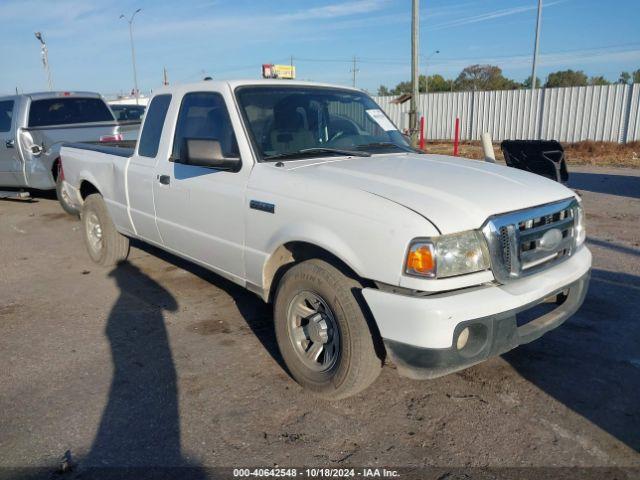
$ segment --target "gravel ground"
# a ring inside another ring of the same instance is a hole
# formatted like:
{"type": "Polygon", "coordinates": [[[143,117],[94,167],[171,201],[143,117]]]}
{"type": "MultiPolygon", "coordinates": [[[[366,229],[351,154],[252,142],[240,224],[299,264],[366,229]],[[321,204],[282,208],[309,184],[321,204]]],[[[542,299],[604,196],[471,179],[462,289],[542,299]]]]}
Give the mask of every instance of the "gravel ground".
{"type": "Polygon", "coordinates": [[[87,465],[296,466],[617,466],[640,467],[640,170],[574,167],[570,184],[583,194],[588,218],[589,246],[594,254],[594,268],[588,297],[581,310],[561,327],[533,343],[459,373],[431,381],[418,382],[399,377],[392,365],[386,366],[376,384],[353,399],[334,403],[318,400],[302,391],[283,371],[272,331],[271,312],[258,298],[219,277],[158,250],[136,243],[127,266],[109,270],[94,265],[86,254],[77,221],[63,213],[53,198],[40,197],[31,202],[0,200],[0,467],[56,467],[65,452],[82,467],[87,465]]]}

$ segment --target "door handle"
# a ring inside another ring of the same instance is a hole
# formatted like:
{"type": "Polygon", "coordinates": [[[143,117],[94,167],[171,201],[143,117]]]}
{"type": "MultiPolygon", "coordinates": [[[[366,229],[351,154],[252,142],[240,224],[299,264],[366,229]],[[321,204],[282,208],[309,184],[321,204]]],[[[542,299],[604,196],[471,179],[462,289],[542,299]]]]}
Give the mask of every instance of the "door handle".
{"type": "Polygon", "coordinates": [[[171,180],[170,176],[166,175],[158,175],[158,179],[160,184],[165,185],[169,185],[171,180]]]}
{"type": "Polygon", "coordinates": [[[5,141],[5,147],[8,148],[14,148],[15,146],[15,140],[11,139],[5,141]]]}

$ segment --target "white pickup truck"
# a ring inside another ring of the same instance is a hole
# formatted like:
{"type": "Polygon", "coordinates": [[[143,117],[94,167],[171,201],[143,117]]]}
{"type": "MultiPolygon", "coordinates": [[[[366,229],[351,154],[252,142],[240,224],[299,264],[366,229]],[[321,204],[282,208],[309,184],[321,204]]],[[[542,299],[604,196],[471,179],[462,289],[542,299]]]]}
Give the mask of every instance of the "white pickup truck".
{"type": "Polygon", "coordinates": [[[582,304],[588,284],[592,257],[585,245],[584,215],[579,197],[563,185],[526,172],[494,164],[416,152],[368,94],[352,89],[321,84],[269,81],[204,82],[161,89],[151,100],[135,150],[77,144],[61,148],[66,190],[75,205],[82,208],[83,232],[90,258],[102,265],[113,265],[127,257],[130,237],[140,239],[201,265],[257,293],[264,301],[273,303],[275,331],[281,354],[292,376],[305,387],[328,399],[344,398],[363,390],[375,380],[386,357],[395,363],[400,373],[413,378],[433,378],[467,367],[535,339],[564,322],[582,304]]]}

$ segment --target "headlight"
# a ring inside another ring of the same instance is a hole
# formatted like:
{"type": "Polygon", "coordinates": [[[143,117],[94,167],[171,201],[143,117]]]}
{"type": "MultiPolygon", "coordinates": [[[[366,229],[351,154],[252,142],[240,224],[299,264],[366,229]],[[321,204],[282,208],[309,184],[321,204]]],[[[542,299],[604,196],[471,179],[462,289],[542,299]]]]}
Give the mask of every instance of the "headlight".
{"type": "Polygon", "coordinates": [[[575,243],[577,247],[583,244],[586,238],[585,220],[585,216],[584,211],[581,200],[578,200],[578,202],[574,209],[574,229],[575,243]]]}
{"type": "Polygon", "coordinates": [[[448,277],[481,271],[490,268],[489,255],[486,243],[481,232],[473,230],[426,239],[416,239],[410,245],[405,266],[405,273],[409,275],[434,278],[448,277]]]}

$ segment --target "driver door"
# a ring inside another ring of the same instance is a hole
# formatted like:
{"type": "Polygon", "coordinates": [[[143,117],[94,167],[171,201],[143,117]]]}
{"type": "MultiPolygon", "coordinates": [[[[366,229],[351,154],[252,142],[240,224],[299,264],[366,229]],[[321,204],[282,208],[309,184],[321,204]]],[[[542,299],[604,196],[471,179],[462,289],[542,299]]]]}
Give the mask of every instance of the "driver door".
{"type": "Polygon", "coordinates": [[[239,157],[236,139],[223,94],[216,92],[188,92],[182,99],[178,115],[170,159],[159,163],[154,190],[158,230],[166,247],[175,252],[210,267],[222,275],[237,281],[245,278],[243,258],[245,224],[245,193],[249,168],[242,168],[237,172],[226,171],[179,163],[182,146],[185,138],[195,138],[219,140],[225,157],[239,157]]]}

